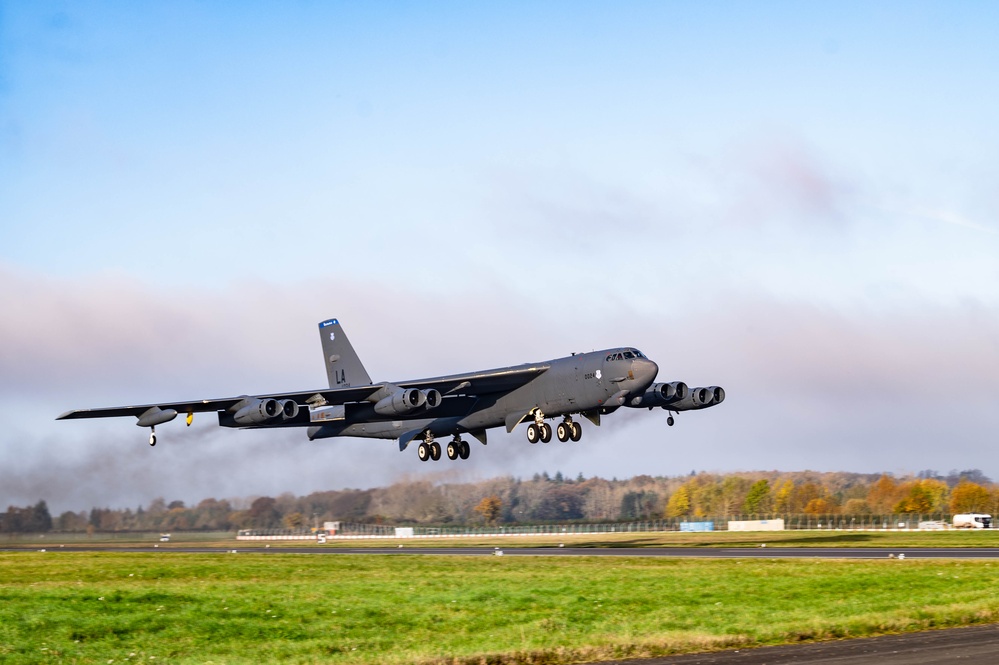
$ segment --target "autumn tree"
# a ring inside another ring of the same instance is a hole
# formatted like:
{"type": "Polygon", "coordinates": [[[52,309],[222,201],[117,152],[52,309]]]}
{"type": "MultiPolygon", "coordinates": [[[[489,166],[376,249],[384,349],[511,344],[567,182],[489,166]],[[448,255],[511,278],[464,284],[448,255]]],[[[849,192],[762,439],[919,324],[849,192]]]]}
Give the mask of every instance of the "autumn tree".
{"type": "Polygon", "coordinates": [[[749,490],[751,486],[748,480],[739,476],[731,475],[724,478],[720,485],[714,512],[721,515],[730,515],[735,514],[744,503],[749,490]]]}
{"type": "Polygon", "coordinates": [[[575,520],[583,518],[583,497],[576,487],[568,485],[551,483],[544,492],[540,502],[535,508],[532,515],[535,519],[545,521],[568,520],[575,520]]]}
{"type": "Polygon", "coordinates": [[[842,507],[842,513],[848,515],[865,515],[870,514],[871,510],[867,503],[864,499],[854,498],[849,498],[842,507]]]}
{"type": "Polygon", "coordinates": [[[944,482],[933,479],[920,479],[904,483],[898,488],[903,497],[894,505],[894,513],[912,513],[923,514],[943,509],[943,498],[946,494],[947,488],[944,482]]]}
{"type": "Polygon", "coordinates": [[[769,512],[772,504],[771,491],[770,482],[766,479],[761,479],[752,484],[748,492],[742,507],[744,512],[748,514],[757,514],[769,512]]]}
{"type": "Polygon", "coordinates": [[[822,497],[818,497],[809,500],[804,507],[804,513],[811,515],[824,515],[838,513],[839,507],[829,499],[822,497]]]}
{"type": "Polygon", "coordinates": [[[304,526],[305,520],[301,512],[293,512],[284,516],[282,519],[284,526],[289,529],[299,529],[304,526]]]}
{"type": "Polygon", "coordinates": [[[952,513],[957,513],[980,512],[986,509],[991,503],[991,499],[990,494],[987,489],[976,483],[968,481],[961,481],[951,492],[950,508],[952,513]]]}
{"type": "Polygon", "coordinates": [[[493,495],[482,498],[478,505],[474,508],[475,512],[479,513],[488,524],[495,524],[501,513],[503,504],[501,500],[498,496],[493,495]]]}
{"type": "Polygon", "coordinates": [[[868,505],[875,514],[887,514],[893,511],[900,498],[898,485],[893,479],[886,474],[882,474],[878,481],[876,481],[869,491],[866,500],[868,505]]]}
{"type": "Polygon", "coordinates": [[[250,523],[253,527],[260,528],[273,528],[279,526],[281,517],[276,508],[276,500],[271,497],[259,497],[252,503],[248,513],[250,523]]]}
{"type": "Polygon", "coordinates": [[[666,516],[671,518],[688,516],[691,506],[690,493],[686,484],[679,487],[670,497],[667,503],[666,512],[666,516]]]}
{"type": "Polygon", "coordinates": [[[792,506],[792,498],[795,490],[795,486],[793,480],[786,480],[776,491],[774,497],[775,509],[777,513],[785,514],[791,512],[792,506]]]}

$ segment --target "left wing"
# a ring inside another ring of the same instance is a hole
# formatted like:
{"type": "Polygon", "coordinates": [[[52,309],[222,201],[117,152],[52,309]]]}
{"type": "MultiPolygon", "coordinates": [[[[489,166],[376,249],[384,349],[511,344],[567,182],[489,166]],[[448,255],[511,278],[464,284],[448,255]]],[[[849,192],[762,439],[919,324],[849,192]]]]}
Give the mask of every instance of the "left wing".
{"type": "MultiPolygon", "coordinates": [[[[510,391],[527,383],[543,373],[550,367],[546,364],[537,364],[388,384],[377,384],[340,388],[331,388],[308,391],[232,397],[194,401],[162,402],[153,404],[73,410],[60,415],[56,420],[133,416],[141,419],[149,413],[151,418],[159,413],[170,412],[189,415],[193,413],[235,411],[254,404],[273,400],[279,403],[292,402],[297,405],[311,405],[334,406],[365,401],[377,392],[385,390],[386,385],[407,389],[437,390],[445,397],[451,394],[478,395],[510,391]]],[[[274,413],[265,418],[258,419],[261,424],[272,417],[278,417],[280,413],[274,413]]],[[[302,421],[292,416],[288,420],[302,421]]]]}
{"type": "Polygon", "coordinates": [[[241,402],[248,400],[263,400],[293,401],[297,404],[305,404],[321,400],[333,405],[364,400],[379,389],[380,385],[365,385],[367,386],[333,389],[323,389],[305,392],[286,393],[252,396],[244,396],[181,402],[165,402],[154,404],[73,410],[60,415],[56,420],[132,416],[139,417],[151,409],[171,410],[187,414],[230,410],[241,402]]]}

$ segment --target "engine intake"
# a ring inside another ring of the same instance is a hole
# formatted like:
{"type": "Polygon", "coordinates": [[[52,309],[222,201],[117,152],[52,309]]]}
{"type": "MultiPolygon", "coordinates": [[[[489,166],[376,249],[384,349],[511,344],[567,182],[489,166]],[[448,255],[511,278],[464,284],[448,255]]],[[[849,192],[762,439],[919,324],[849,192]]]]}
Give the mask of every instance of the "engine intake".
{"type": "Polygon", "coordinates": [[[242,406],[236,412],[233,417],[234,421],[238,424],[243,425],[250,425],[263,423],[279,415],[282,411],[282,405],[276,399],[259,399],[249,398],[240,403],[242,406]]]}
{"type": "Polygon", "coordinates": [[[679,381],[668,383],[656,383],[649,387],[646,392],[637,398],[632,399],[629,405],[635,407],[648,407],[665,406],[684,399],[688,396],[689,390],[685,383],[679,381]]]}
{"type": "Polygon", "coordinates": [[[381,415],[403,415],[411,412],[423,406],[427,403],[427,395],[416,389],[402,389],[378,401],[374,406],[375,412],[381,415]]]}
{"type": "Polygon", "coordinates": [[[442,398],[441,393],[435,389],[429,389],[424,391],[425,399],[425,405],[427,409],[431,409],[440,405],[442,398]]]}
{"type": "Polygon", "coordinates": [[[288,420],[296,418],[299,412],[299,405],[293,400],[286,400],[279,402],[281,409],[281,415],[284,420],[288,420]]]}

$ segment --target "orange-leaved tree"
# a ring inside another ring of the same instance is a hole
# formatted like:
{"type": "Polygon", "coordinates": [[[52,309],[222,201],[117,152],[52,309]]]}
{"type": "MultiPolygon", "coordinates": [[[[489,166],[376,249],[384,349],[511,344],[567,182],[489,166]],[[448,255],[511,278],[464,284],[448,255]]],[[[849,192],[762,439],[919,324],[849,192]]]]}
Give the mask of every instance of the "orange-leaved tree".
{"type": "Polygon", "coordinates": [[[958,513],[981,512],[987,509],[991,502],[990,494],[986,488],[976,483],[966,481],[962,481],[952,490],[950,505],[952,513],[958,513]]]}
{"type": "Polygon", "coordinates": [[[502,505],[502,500],[493,494],[492,496],[484,497],[474,509],[476,512],[480,513],[486,522],[490,524],[495,524],[501,513],[502,505]]]}

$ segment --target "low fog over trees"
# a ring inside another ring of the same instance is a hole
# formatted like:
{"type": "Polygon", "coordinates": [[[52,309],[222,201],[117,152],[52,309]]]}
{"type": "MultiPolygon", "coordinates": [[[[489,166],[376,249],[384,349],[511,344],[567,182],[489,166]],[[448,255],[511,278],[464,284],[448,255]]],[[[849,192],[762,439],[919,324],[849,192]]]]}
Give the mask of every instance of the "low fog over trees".
{"type": "Polygon", "coordinates": [[[244,499],[205,499],[193,506],[160,498],[134,509],[93,508],[76,512],[67,510],[53,519],[44,500],[30,507],[10,507],[0,515],[0,533],[226,530],[322,527],[324,521],[360,522],[393,525],[465,525],[636,520],[718,518],[742,516],[763,518],[793,515],[874,515],[907,514],[936,515],[964,512],[999,513],[999,487],[977,469],[942,475],[929,469],[912,476],[896,478],[888,474],[861,474],[841,472],[749,472],[725,474],[699,473],[674,477],[637,476],[626,480],[575,477],[544,473],[527,480],[509,477],[462,483],[418,481],[400,482],[384,488],[325,491],[299,497],[292,494],[244,499]]]}

